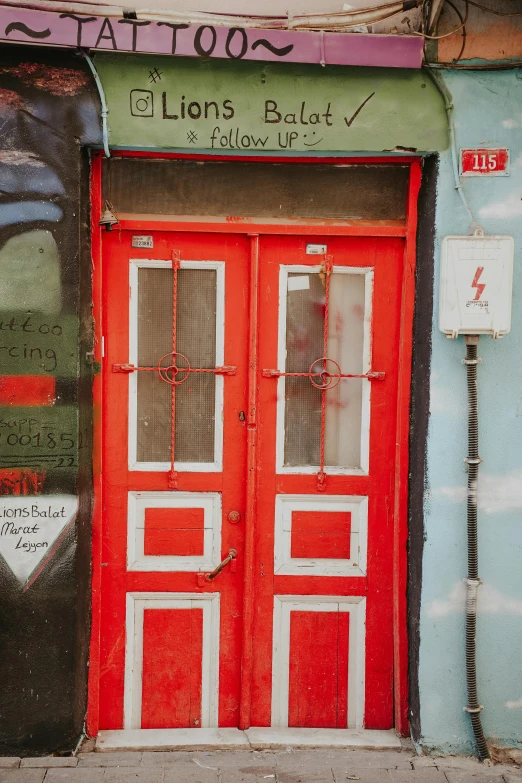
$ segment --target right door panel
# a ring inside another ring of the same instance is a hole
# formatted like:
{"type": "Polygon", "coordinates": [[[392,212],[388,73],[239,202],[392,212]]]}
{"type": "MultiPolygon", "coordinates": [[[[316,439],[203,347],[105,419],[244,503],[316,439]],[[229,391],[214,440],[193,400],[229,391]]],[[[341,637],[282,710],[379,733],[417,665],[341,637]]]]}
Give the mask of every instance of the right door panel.
{"type": "Polygon", "coordinates": [[[251,725],[263,726],[391,728],[393,724],[393,511],[398,349],[403,242],[399,239],[270,236],[261,239],[260,401],[258,459],[258,507],[256,537],[254,648],[251,725]],[[307,254],[308,245],[326,246],[324,255],[307,254]]]}

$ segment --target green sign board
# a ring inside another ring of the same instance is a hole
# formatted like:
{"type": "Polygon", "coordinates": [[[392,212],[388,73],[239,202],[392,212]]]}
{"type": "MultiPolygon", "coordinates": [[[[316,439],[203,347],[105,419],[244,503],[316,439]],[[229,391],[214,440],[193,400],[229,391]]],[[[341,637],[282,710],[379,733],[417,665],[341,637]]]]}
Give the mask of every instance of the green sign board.
{"type": "Polygon", "coordinates": [[[396,69],[276,64],[156,57],[97,54],[95,60],[108,102],[109,141],[112,147],[206,150],[228,153],[235,151],[254,153],[273,151],[281,152],[354,151],[362,152],[435,151],[448,147],[447,122],[442,99],[432,81],[421,71],[396,69]]]}

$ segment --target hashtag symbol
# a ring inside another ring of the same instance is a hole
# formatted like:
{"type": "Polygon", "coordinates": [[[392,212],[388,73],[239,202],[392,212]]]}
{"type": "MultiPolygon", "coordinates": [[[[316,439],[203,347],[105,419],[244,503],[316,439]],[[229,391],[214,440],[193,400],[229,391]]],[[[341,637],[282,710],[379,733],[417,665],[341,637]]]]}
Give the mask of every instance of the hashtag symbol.
{"type": "Polygon", "coordinates": [[[478,282],[484,270],[484,267],[477,267],[477,269],[472,283],[472,287],[477,289],[475,294],[474,301],[480,300],[480,298],[486,286],[483,284],[478,282]]]}
{"type": "Polygon", "coordinates": [[[189,142],[194,144],[197,140],[198,138],[195,132],[191,131],[190,130],[187,134],[187,138],[189,142]]]}
{"type": "Polygon", "coordinates": [[[156,68],[153,69],[153,70],[149,72],[149,82],[151,83],[155,83],[160,80],[161,80],[162,73],[156,68]]]}

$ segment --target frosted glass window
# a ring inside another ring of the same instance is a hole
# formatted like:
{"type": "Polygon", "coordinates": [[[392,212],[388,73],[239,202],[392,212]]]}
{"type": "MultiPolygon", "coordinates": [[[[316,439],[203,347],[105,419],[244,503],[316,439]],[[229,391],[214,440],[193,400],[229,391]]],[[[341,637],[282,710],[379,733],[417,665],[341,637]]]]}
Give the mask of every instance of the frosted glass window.
{"type": "MultiPolygon", "coordinates": [[[[325,281],[322,273],[290,273],[288,277],[286,331],[286,372],[307,372],[313,363],[324,355],[323,339],[325,310],[325,281]]],[[[330,284],[329,320],[327,356],[337,362],[343,373],[363,374],[363,363],[365,304],[365,274],[343,273],[333,271],[330,284]]],[[[320,462],[321,414],[321,391],[313,386],[308,378],[285,377],[285,430],[284,465],[288,467],[307,466],[318,466],[320,462]]],[[[369,382],[361,379],[341,379],[337,386],[326,391],[325,438],[325,465],[346,468],[361,468],[361,438],[362,384],[369,382]]],[[[327,369],[336,371],[330,363],[327,369]]]]}
{"type": "MultiPolygon", "coordinates": [[[[186,356],[192,368],[215,368],[216,361],[216,271],[205,269],[180,269],[178,273],[177,306],[177,332],[176,351],[186,356]]],[[[209,373],[190,373],[189,378],[175,388],[175,462],[195,462],[206,463],[214,461],[215,403],[216,375],[209,373]]],[[[166,268],[138,268],[138,366],[143,367],[156,367],[163,356],[172,352],[173,292],[173,270],[166,268]]],[[[158,373],[139,371],[137,382],[137,457],[139,462],[169,462],[171,437],[171,386],[160,378],[158,373]]],[[[179,367],[184,364],[180,358],[179,367]]]]}

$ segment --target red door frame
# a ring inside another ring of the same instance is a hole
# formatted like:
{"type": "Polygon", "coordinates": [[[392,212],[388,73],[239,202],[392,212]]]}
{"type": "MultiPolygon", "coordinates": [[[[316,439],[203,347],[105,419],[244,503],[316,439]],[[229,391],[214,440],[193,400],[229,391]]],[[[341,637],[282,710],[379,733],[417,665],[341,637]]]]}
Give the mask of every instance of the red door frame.
{"type": "MultiPolygon", "coordinates": [[[[149,157],[178,159],[319,164],[359,164],[410,165],[410,178],[407,202],[406,221],[290,221],[258,223],[247,218],[205,223],[185,219],[179,222],[144,219],[120,221],[121,228],[139,231],[194,231],[240,233],[251,237],[252,257],[252,283],[255,279],[254,268],[258,262],[256,237],[262,234],[329,234],[349,236],[382,236],[405,237],[400,326],[395,489],[394,494],[393,578],[394,628],[394,705],[395,728],[400,735],[409,733],[408,698],[407,570],[409,441],[410,393],[416,257],[417,200],[421,182],[421,157],[407,157],[321,158],[270,156],[243,157],[131,151],[117,153],[117,157],[149,157]]],[[[102,229],[98,223],[102,208],[102,152],[93,152],[91,160],[91,222],[93,271],[92,286],[94,328],[93,435],[93,485],[94,499],[92,529],[92,598],[86,729],[87,736],[95,737],[99,730],[99,691],[101,623],[101,551],[103,516],[102,475],[102,370],[103,350],[102,320],[103,306],[102,275],[102,229]]],[[[246,676],[242,689],[242,713],[248,716],[250,704],[250,684],[248,673],[251,669],[248,629],[253,601],[252,570],[248,558],[245,563],[244,603],[245,611],[243,634],[242,671],[246,676]]],[[[255,430],[249,430],[249,462],[256,457],[255,430]]],[[[253,376],[249,385],[249,410],[256,405],[256,384],[253,376]]],[[[254,288],[251,292],[250,316],[256,319],[258,291],[254,288]]],[[[254,358],[257,354],[256,331],[251,323],[250,351],[254,358]]],[[[253,527],[246,525],[246,558],[253,543],[253,527]]],[[[255,485],[249,491],[253,512],[255,505],[255,485]]]]}

